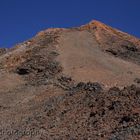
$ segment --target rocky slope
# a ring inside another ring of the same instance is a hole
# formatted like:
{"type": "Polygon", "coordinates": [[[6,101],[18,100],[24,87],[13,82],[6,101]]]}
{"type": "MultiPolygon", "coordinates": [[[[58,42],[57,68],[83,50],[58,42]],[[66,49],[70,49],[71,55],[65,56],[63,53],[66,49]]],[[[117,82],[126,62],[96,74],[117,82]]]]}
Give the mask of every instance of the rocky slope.
{"type": "Polygon", "coordinates": [[[110,27],[98,21],[93,21],[80,27],[66,29],[62,28],[48,29],[39,33],[34,37],[27,41],[17,45],[9,50],[5,49],[0,49],[0,115],[0,139],[5,140],[59,140],[63,139],[78,140],[82,139],[85,140],[140,140],[140,90],[139,86],[140,82],[140,40],[132,36],[118,30],[110,27]]]}

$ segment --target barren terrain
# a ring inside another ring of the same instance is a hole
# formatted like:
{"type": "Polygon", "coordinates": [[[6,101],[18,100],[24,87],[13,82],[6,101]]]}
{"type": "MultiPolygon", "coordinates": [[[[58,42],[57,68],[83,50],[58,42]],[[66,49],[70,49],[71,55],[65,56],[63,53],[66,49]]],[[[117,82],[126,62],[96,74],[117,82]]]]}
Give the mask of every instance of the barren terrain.
{"type": "Polygon", "coordinates": [[[0,52],[0,132],[0,139],[3,140],[84,140],[140,140],[140,55],[140,40],[137,38],[106,25],[98,21],[93,21],[80,27],[66,29],[62,28],[48,29],[39,33],[34,37],[10,49],[1,49],[0,52]]]}

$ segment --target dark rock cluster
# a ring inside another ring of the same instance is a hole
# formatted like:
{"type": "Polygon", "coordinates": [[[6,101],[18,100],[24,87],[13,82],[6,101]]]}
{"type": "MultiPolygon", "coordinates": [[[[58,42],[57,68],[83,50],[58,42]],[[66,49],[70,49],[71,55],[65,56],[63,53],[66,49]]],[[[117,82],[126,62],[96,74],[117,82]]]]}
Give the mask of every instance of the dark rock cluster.
{"type": "Polygon", "coordinates": [[[131,61],[137,64],[140,64],[140,49],[131,43],[127,43],[126,45],[122,44],[124,45],[121,45],[121,49],[118,49],[118,50],[115,48],[110,48],[106,50],[106,52],[116,57],[119,57],[125,60],[131,61]]]}
{"type": "Polygon", "coordinates": [[[2,55],[6,53],[7,51],[7,49],[5,48],[0,48],[0,55],[2,55]]]}
{"type": "Polygon", "coordinates": [[[76,88],[79,89],[88,91],[101,92],[102,90],[102,88],[100,84],[99,83],[95,83],[89,82],[87,83],[81,82],[77,84],[76,88]]]}

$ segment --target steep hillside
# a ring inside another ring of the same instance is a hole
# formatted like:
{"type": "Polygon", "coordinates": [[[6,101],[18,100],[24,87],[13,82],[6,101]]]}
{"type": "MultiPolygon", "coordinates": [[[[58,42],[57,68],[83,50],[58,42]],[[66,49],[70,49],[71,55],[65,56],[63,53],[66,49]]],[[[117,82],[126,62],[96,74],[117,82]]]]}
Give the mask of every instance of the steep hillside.
{"type": "Polygon", "coordinates": [[[15,46],[13,49],[0,49],[0,102],[0,140],[65,140],[69,139],[72,140],[139,140],[140,138],[140,82],[140,40],[132,36],[110,27],[98,21],[93,21],[88,24],[79,27],[67,29],[62,28],[48,29],[39,33],[33,38],[15,46]]]}

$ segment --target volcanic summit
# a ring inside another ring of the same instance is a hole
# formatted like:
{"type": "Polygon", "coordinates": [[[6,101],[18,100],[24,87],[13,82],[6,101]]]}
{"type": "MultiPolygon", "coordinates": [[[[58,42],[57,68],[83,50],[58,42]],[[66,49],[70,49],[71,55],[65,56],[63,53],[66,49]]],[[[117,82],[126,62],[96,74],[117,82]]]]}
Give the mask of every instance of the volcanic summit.
{"type": "Polygon", "coordinates": [[[140,140],[140,74],[140,39],[95,20],[94,20],[87,24],[72,28],[51,28],[40,32],[34,37],[9,49],[0,49],[0,111],[1,115],[0,120],[0,127],[3,132],[0,136],[1,140],[70,140],[140,140]],[[35,134],[30,135],[31,131],[35,134]],[[28,136],[26,132],[30,132],[28,136]]]}

